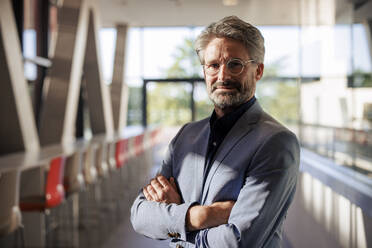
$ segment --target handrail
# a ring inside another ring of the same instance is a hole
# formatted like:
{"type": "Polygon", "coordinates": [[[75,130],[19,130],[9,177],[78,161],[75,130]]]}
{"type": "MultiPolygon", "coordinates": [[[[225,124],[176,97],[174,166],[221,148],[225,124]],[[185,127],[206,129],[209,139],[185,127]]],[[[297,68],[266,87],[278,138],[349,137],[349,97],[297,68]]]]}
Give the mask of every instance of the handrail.
{"type": "Polygon", "coordinates": [[[356,170],[362,171],[366,174],[372,173],[372,155],[370,151],[372,148],[372,130],[355,129],[346,127],[338,127],[315,124],[306,124],[302,123],[300,126],[301,132],[301,144],[302,146],[328,157],[336,161],[352,167],[356,170]]]}
{"type": "Polygon", "coordinates": [[[43,67],[47,68],[51,67],[52,63],[50,59],[42,57],[36,56],[31,58],[29,57],[24,57],[24,61],[27,62],[29,62],[37,65],[43,67]]]}
{"type": "Polygon", "coordinates": [[[98,143],[108,143],[115,142],[121,139],[130,138],[135,137],[135,136],[150,130],[146,130],[141,127],[127,127],[122,134],[117,134],[111,137],[110,137],[105,134],[95,135],[90,139],[80,138],[73,142],[66,144],[55,144],[46,146],[41,148],[38,151],[18,152],[0,156],[0,173],[18,169],[21,170],[25,170],[33,168],[42,166],[48,164],[50,160],[58,156],[69,156],[76,152],[81,152],[86,151],[91,144],[98,143]]]}
{"type": "Polygon", "coordinates": [[[351,202],[358,206],[372,218],[372,180],[366,176],[351,169],[337,164],[330,159],[317,154],[305,148],[301,148],[301,156],[300,171],[308,173],[329,187],[335,192],[347,198],[351,202]]]}

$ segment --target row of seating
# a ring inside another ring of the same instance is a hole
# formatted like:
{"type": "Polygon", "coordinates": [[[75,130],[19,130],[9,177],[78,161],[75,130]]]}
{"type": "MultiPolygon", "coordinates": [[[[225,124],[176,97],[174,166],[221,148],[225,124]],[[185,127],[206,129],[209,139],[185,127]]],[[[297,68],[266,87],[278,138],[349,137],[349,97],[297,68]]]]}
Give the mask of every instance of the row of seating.
{"type": "MultiPolygon", "coordinates": [[[[143,175],[143,168],[148,169],[149,161],[149,156],[143,156],[145,151],[149,151],[157,143],[157,139],[160,129],[155,129],[130,137],[117,139],[109,141],[103,137],[94,137],[89,141],[77,141],[71,154],[60,154],[56,156],[51,156],[48,165],[41,165],[31,170],[21,171],[11,171],[0,174],[0,190],[3,199],[0,205],[0,237],[14,232],[22,226],[21,213],[36,212],[48,214],[49,210],[57,208],[67,202],[71,195],[87,192],[92,187],[93,201],[80,204],[98,204],[95,193],[98,188],[104,197],[104,204],[118,205],[119,200],[132,201],[134,196],[143,182],[143,178],[136,178],[140,180],[130,180],[137,175],[143,175]],[[35,185],[44,182],[43,191],[35,190],[35,185]],[[32,170],[44,170],[46,173],[36,173],[32,170]],[[125,191],[131,193],[125,195],[125,191]],[[123,171],[125,164],[127,168],[123,171]],[[3,198],[6,194],[7,199],[3,198]]],[[[71,218],[70,224],[81,221],[78,216],[70,211],[67,215],[63,214],[62,219],[71,218]]],[[[35,240],[28,244],[27,233],[25,234],[26,238],[24,246],[35,246],[35,240]]],[[[24,223],[26,232],[28,228],[35,228],[26,225],[34,225],[31,223],[24,223]]],[[[48,244],[48,238],[45,234],[44,241],[48,244]]],[[[116,210],[119,214],[122,209],[118,208],[116,210]]],[[[73,233],[73,226],[68,226],[73,233]]],[[[46,222],[45,227],[51,227],[46,222]]]]}

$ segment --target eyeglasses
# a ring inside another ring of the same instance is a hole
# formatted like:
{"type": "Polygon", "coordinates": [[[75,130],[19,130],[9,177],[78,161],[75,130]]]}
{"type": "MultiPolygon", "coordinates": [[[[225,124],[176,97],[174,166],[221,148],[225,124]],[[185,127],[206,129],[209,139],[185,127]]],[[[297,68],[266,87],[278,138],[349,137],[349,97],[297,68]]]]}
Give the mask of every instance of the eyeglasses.
{"type": "MultiPolygon", "coordinates": [[[[240,59],[236,58],[232,59],[231,59],[225,63],[228,71],[231,75],[236,76],[242,73],[246,64],[251,63],[255,63],[255,60],[250,60],[244,61],[240,59]]],[[[217,75],[219,71],[221,66],[219,63],[214,63],[210,64],[206,64],[202,65],[204,66],[205,73],[211,76],[217,75]]]]}

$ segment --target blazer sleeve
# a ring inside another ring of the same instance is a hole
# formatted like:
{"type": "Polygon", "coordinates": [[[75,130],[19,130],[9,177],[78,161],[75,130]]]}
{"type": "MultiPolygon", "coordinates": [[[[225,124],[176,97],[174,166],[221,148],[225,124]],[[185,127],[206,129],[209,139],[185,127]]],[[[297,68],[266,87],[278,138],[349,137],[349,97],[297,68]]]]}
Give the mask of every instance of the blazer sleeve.
{"type": "MultiPolygon", "coordinates": [[[[187,210],[194,203],[168,204],[151,201],[147,201],[141,189],[131,208],[131,217],[130,217],[132,225],[135,231],[148,237],[155,239],[159,239],[178,238],[186,241],[186,226],[185,222],[187,210]]],[[[172,166],[173,148],[178,137],[184,127],[183,127],[169,145],[167,153],[164,159],[158,174],[161,174],[169,179],[172,175],[172,166]]]]}
{"type": "Polygon", "coordinates": [[[295,135],[288,131],[282,131],[269,138],[259,147],[252,160],[246,176],[245,183],[240,192],[237,200],[232,210],[227,224],[207,229],[202,230],[196,235],[195,242],[195,247],[211,247],[215,248],[224,247],[265,247],[273,241],[275,232],[279,229],[294,195],[296,184],[299,165],[299,145],[295,135]]]}

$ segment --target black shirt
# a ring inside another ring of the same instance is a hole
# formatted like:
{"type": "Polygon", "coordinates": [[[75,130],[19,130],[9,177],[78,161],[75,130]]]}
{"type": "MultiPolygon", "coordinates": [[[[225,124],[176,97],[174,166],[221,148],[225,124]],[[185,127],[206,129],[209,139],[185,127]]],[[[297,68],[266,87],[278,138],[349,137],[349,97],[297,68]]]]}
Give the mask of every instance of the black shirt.
{"type": "Polygon", "coordinates": [[[207,153],[205,157],[204,178],[204,182],[207,177],[211,166],[213,164],[215,155],[218,148],[228,133],[234,125],[239,118],[253,105],[256,100],[257,99],[253,96],[247,103],[241,104],[238,108],[231,112],[218,119],[215,111],[213,111],[210,120],[210,133],[209,137],[207,153]]]}

